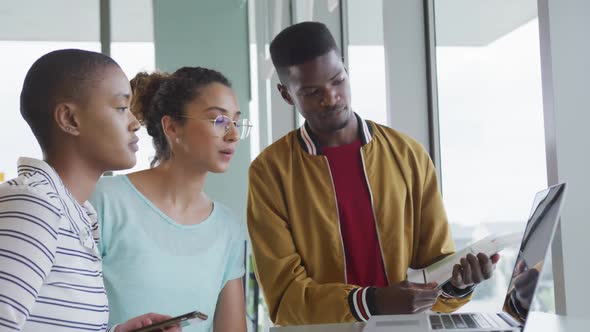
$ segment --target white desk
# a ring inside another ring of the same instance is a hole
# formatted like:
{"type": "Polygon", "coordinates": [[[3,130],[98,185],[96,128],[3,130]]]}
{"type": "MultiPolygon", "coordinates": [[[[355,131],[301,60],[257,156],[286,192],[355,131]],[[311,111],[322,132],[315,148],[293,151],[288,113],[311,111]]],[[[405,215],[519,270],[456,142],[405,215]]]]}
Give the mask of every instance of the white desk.
{"type": "Polygon", "coordinates": [[[270,332],[361,332],[366,324],[362,323],[344,323],[342,324],[334,324],[312,325],[293,326],[285,327],[274,327],[270,329],[270,332]]]}
{"type": "MultiPolygon", "coordinates": [[[[590,331],[590,320],[581,319],[536,312],[531,312],[530,316],[527,320],[527,325],[524,332],[579,332],[590,331]]],[[[308,325],[303,326],[277,327],[271,328],[269,332],[362,332],[365,323],[347,323],[343,324],[308,325]]],[[[397,331],[392,329],[392,332],[397,331]]]]}

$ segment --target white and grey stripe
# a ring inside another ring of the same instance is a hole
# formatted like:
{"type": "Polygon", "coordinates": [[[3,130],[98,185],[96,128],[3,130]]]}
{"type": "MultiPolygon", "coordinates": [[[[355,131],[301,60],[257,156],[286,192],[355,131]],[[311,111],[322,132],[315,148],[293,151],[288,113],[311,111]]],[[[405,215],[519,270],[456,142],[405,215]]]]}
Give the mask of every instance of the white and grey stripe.
{"type": "Polygon", "coordinates": [[[19,177],[0,185],[0,331],[107,331],[108,305],[103,283],[101,261],[97,248],[99,234],[95,211],[90,204],[79,205],[54,170],[43,161],[21,157],[19,161],[19,177]]]}

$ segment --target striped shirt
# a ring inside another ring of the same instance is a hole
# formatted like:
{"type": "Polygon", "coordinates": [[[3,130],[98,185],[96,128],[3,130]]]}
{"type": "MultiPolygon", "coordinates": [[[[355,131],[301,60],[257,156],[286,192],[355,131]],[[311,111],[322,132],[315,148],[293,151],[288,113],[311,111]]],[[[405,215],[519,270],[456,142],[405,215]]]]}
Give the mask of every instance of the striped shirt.
{"type": "Polygon", "coordinates": [[[29,158],[20,158],[18,164],[18,178],[0,184],[0,331],[107,331],[108,305],[103,283],[101,261],[98,249],[98,225],[95,211],[87,201],[83,206],[75,200],[53,168],[43,161],[29,158]]]}

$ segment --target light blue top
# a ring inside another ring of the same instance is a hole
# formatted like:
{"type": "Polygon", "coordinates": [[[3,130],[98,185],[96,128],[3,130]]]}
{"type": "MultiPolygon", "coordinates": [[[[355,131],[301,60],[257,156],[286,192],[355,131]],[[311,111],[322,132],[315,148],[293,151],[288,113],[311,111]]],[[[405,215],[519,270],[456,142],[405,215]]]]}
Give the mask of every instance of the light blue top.
{"type": "Polygon", "coordinates": [[[97,211],[101,232],[100,250],[103,260],[104,281],[108,296],[110,311],[109,322],[123,323],[130,318],[149,312],[155,312],[174,316],[197,310],[210,316],[207,321],[185,327],[182,331],[211,331],[217,299],[226,282],[244,276],[244,250],[246,235],[245,226],[225,207],[216,201],[210,216],[199,224],[187,226],[179,224],[167,216],[136,189],[125,175],[101,178],[90,201],[97,211]]]}

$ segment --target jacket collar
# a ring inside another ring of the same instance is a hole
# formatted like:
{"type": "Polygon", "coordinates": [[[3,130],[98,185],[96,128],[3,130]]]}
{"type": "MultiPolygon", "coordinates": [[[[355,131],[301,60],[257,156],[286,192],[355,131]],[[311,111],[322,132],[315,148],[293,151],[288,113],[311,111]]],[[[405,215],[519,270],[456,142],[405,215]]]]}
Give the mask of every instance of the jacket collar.
{"type": "MultiPolygon", "coordinates": [[[[307,121],[299,128],[297,134],[299,142],[304,151],[312,155],[323,155],[322,151],[316,136],[313,133],[307,121]]],[[[354,113],[358,123],[358,129],[362,144],[364,145],[368,143],[372,140],[373,136],[373,129],[367,120],[362,119],[357,113],[354,113]]]]}

